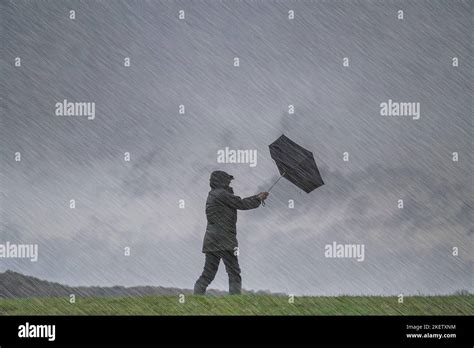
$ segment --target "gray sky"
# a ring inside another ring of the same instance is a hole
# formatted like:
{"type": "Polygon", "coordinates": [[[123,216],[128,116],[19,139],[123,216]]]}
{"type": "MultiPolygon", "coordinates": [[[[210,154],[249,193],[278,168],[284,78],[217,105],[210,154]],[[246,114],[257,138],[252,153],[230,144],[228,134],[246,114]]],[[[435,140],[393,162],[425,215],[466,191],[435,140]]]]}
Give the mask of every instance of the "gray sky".
{"type": "MultiPolygon", "coordinates": [[[[202,270],[204,255],[200,252],[206,224],[204,210],[210,171],[223,169],[235,175],[234,191],[243,197],[268,188],[278,173],[267,148],[282,133],[313,152],[326,185],[308,195],[283,179],[273,189],[265,207],[239,213],[238,232],[244,288],[318,295],[349,294],[450,293],[461,288],[473,291],[472,67],[472,1],[192,1],[4,1],[0,4],[2,53],[1,180],[2,193],[0,243],[39,243],[39,261],[34,263],[24,259],[0,259],[0,272],[8,269],[71,285],[155,285],[191,288],[202,270]],[[365,260],[324,258],[324,246],[332,242],[365,244],[365,260]],[[64,100],[96,103],[95,119],[55,116],[55,104],[64,100]],[[380,103],[390,100],[421,104],[421,118],[380,116],[380,103]],[[258,150],[258,165],[217,163],[217,151],[225,148],[258,150]],[[21,152],[22,162],[14,162],[14,152],[21,152]],[[233,57],[240,57],[240,68],[233,67],[233,57]],[[131,67],[123,67],[124,56],[131,59],[131,67]],[[131,162],[123,161],[124,152],[131,152],[131,162]],[[185,20],[178,20],[178,10],[185,10],[185,20]],[[295,10],[295,20],[288,20],[288,10],[295,10]],[[452,57],[459,57],[459,67],[452,67],[452,57]],[[295,114],[288,115],[288,104],[295,105],[295,114]],[[452,152],[459,152],[459,162],[452,162],[452,152]],[[76,209],[69,209],[69,199],[76,199],[76,209]],[[131,256],[124,257],[123,248],[131,247],[131,256]],[[76,20],[69,19],[69,10],[76,10],[76,20]],[[186,114],[178,114],[179,104],[185,105],[186,114]],[[14,67],[15,57],[21,57],[21,67],[14,67]],[[398,199],[404,199],[404,209],[397,209],[398,199]],[[459,247],[459,256],[452,256],[452,247],[459,247]],[[399,10],[404,10],[404,20],[396,19],[399,10]],[[349,57],[349,67],[343,67],[342,58],[349,57]],[[185,199],[185,209],[179,209],[178,200],[185,199]],[[288,209],[289,199],[295,200],[295,209],[288,209]],[[347,150],[350,161],[342,161],[347,150]]],[[[223,264],[212,288],[227,289],[223,264]]]]}

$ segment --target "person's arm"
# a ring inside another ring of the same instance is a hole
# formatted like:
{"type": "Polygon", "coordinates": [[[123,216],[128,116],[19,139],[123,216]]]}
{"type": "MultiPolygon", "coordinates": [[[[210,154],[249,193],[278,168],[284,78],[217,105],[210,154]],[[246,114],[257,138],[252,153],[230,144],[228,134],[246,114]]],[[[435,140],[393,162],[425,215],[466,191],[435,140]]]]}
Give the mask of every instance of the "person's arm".
{"type": "Polygon", "coordinates": [[[260,206],[261,202],[264,200],[261,194],[256,195],[248,197],[243,199],[230,193],[231,192],[225,192],[223,196],[223,202],[227,205],[234,209],[243,210],[247,210],[254,209],[260,206]]]}

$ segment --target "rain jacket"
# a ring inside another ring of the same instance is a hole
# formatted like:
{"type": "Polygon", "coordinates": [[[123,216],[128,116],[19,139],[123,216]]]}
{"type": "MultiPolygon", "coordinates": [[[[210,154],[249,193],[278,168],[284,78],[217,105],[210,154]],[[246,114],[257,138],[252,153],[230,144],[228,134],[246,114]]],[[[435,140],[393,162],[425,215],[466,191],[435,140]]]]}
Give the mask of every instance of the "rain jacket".
{"type": "Polygon", "coordinates": [[[236,234],[237,210],[247,210],[254,209],[260,206],[261,202],[257,195],[249,197],[243,199],[233,194],[233,189],[227,185],[230,181],[215,181],[211,175],[211,180],[210,184],[212,189],[209,193],[206,204],[207,227],[203,243],[202,253],[226,250],[234,250],[238,245],[236,234]]]}

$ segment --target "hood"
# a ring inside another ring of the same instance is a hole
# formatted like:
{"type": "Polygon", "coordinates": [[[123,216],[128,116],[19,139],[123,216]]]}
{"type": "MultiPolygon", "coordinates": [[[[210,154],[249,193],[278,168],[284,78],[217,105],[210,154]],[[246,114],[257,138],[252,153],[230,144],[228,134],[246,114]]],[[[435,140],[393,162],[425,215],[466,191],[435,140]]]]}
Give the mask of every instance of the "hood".
{"type": "Polygon", "coordinates": [[[211,173],[210,180],[210,186],[212,189],[219,188],[228,188],[230,184],[231,180],[235,179],[234,178],[233,176],[223,171],[215,171],[211,173]]]}

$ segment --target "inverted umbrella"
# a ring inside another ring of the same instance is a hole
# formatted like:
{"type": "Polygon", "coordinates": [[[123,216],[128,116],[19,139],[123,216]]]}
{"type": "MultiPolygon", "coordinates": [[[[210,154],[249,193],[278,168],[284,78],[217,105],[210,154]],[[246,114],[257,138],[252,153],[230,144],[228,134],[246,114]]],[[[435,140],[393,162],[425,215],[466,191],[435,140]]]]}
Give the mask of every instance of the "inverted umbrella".
{"type": "Polygon", "coordinates": [[[320,186],[325,185],[320,174],[312,153],[294,142],[283,134],[276,141],[269,145],[271,157],[275,162],[281,175],[276,182],[269,188],[268,192],[272,189],[279,180],[283,177],[307,193],[309,193],[320,186]]]}

